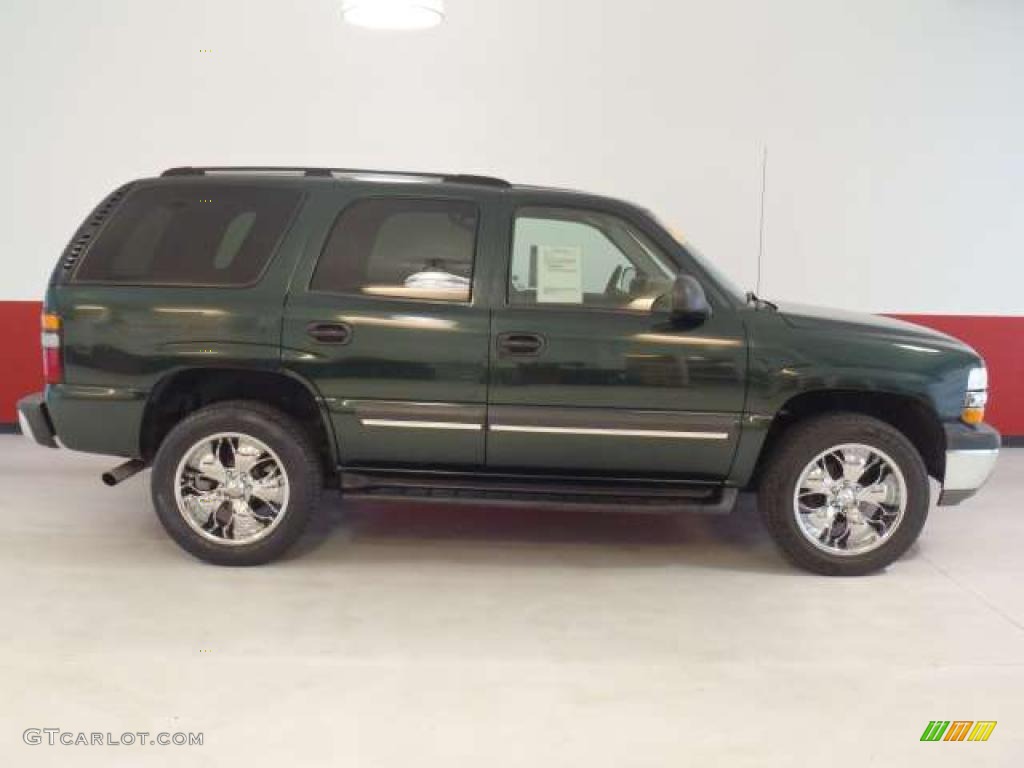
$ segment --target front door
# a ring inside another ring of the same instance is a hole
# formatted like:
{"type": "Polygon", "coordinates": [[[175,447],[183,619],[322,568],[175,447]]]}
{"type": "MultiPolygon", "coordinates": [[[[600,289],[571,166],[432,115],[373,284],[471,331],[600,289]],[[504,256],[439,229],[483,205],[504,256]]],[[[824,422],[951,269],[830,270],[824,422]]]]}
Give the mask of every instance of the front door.
{"type": "Polygon", "coordinates": [[[738,438],[743,399],[746,350],[742,323],[729,305],[709,294],[714,309],[712,316],[697,328],[672,328],[667,322],[667,314],[652,306],[656,298],[668,291],[680,270],[688,271],[684,249],[676,252],[623,213],[539,205],[519,206],[513,214],[511,256],[503,307],[497,301],[492,324],[487,466],[503,470],[547,471],[718,479],[727,475],[738,438]]]}
{"type": "Polygon", "coordinates": [[[403,194],[384,186],[379,193],[358,198],[339,190],[316,204],[326,236],[311,236],[306,256],[291,286],[283,328],[283,363],[314,384],[325,401],[335,429],[339,459],[346,466],[409,466],[469,468],[483,465],[489,311],[478,300],[480,275],[474,276],[484,212],[476,201],[445,195],[403,194]]]}

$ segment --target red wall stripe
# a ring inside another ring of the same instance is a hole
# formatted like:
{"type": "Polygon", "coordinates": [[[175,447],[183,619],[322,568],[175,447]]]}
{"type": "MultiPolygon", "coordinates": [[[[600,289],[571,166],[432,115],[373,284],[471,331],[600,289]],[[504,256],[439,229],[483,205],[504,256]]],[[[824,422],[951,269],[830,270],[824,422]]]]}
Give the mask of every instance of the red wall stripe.
{"type": "Polygon", "coordinates": [[[0,423],[11,423],[17,420],[15,403],[23,395],[42,390],[43,384],[40,337],[40,323],[41,301],[0,301],[0,328],[4,332],[0,345],[0,423]]]}
{"type": "MultiPolygon", "coordinates": [[[[1021,384],[1024,380],[1024,317],[898,314],[893,316],[930,327],[961,339],[976,349],[987,361],[990,377],[990,401],[986,419],[1005,435],[1024,436],[1024,399],[1021,395],[1021,384]]],[[[40,390],[42,385],[39,315],[42,303],[33,301],[0,301],[0,327],[4,331],[2,364],[0,368],[0,423],[16,422],[15,403],[22,395],[40,390]]]]}

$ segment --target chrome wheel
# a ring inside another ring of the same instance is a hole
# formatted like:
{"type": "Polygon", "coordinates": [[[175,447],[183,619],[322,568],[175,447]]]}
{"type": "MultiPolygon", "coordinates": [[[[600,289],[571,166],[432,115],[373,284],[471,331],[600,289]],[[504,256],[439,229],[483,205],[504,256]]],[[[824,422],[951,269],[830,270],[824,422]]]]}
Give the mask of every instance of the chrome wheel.
{"type": "Polygon", "coordinates": [[[190,527],[203,537],[222,545],[241,545],[254,543],[270,535],[287,513],[289,496],[288,476],[280,459],[265,443],[243,433],[219,433],[202,439],[186,451],[176,470],[175,496],[179,512],[190,527]]]}
{"type": "Polygon", "coordinates": [[[886,453],[867,445],[853,443],[834,446],[815,457],[801,473],[794,492],[793,509],[797,525],[803,536],[818,548],[834,555],[859,555],[876,549],[887,541],[902,521],[907,507],[907,485],[900,467],[886,453]]]}

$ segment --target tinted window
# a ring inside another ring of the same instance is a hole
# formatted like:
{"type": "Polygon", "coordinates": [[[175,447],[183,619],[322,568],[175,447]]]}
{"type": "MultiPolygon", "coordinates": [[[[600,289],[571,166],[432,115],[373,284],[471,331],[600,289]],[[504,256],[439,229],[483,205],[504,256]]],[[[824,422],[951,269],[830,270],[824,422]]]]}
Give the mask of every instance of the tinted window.
{"type": "Polygon", "coordinates": [[[253,283],[264,269],[300,198],[299,191],[210,183],[168,185],[137,190],[128,197],[90,250],[74,278],[80,281],[156,284],[243,285],[253,283]]]}
{"type": "Polygon", "coordinates": [[[351,205],[340,214],[328,238],[310,286],[314,290],[409,298],[455,301],[469,301],[471,293],[471,283],[478,214],[474,204],[463,201],[382,198],[364,200],[351,205]]]}
{"type": "Polygon", "coordinates": [[[670,290],[674,277],[674,271],[665,255],[641,232],[620,218],[599,212],[565,209],[523,208],[515,219],[514,241],[509,283],[509,302],[514,305],[533,304],[566,304],[579,306],[647,311],[658,297],[670,290]]]}

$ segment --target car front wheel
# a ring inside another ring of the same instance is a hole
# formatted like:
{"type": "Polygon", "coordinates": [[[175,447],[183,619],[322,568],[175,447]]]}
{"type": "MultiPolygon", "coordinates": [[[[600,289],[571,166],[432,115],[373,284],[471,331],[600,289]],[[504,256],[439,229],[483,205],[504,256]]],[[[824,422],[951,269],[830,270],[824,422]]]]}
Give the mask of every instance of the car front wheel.
{"type": "Polygon", "coordinates": [[[808,570],[827,575],[860,575],[881,569],[899,558],[917,538],[928,516],[929,490],[926,468],[916,449],[904,435],[881,420],[859,414],[837,414],[820,417],[796,426],[783,436],[768,464],[759,489],[759,507],[769,530],[783,552],[796,564],[808,570]]]}

